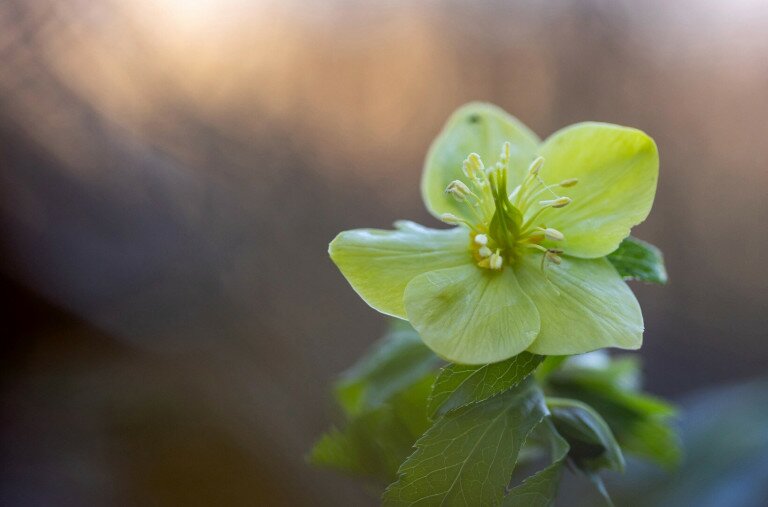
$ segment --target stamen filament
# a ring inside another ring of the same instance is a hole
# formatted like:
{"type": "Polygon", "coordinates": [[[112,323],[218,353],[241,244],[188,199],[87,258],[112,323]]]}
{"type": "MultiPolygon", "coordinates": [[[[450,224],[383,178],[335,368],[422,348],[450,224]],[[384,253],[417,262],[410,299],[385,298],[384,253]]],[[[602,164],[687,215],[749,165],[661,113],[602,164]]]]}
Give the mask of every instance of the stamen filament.
{"type": "Polygon", "coordinates": [[[534,249],[538,250],[542,252],[548,252],[547,248],[544,247],[538,244],[526,243],[524,246],[528,248],[534,249]]]}
{"type": "Polygon", "coordinates": [[[470,228],[473,232],[479,232],[473,224],[466,220],[458,217],[450,213],[444,213],[440,216],[440,220],[445,223],[450,225],[454,225],[463,224],[470,228]]]}
{"type": "Polygon", "coordinates": [[[541,214],[550,209],[550,206],[544,206],[534,213],[530,218],[525,221],[521,227],[521,236],[529,235],[531,231],[531,227],[534,222],[541,214]]]}

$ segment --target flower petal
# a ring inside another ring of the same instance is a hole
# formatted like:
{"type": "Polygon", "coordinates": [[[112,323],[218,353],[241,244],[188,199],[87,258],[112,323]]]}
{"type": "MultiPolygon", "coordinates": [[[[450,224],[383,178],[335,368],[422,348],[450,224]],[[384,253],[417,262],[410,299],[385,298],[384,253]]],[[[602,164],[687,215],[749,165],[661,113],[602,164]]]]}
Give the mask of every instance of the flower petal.
{"type": "Polygon", "coordinates": [[[430,229],[408,221],[395,222],[396,230],[360,229],[342,232],[329,244],[329,254],[353,288],[371,307],[383,313],[405,319],[403,296],[406,285],[416,276],[425,272],[471,262],[472,258],[469,249],[469,232],[463,226],[445,230],[430,229]]]}
{"type": "Polygon", "coordinates": [[[548,212],[547,223],[565,233],[564,250],[570,255],[585,258],[601,257],[611,253],[630,232],[631,227],[642,222],[650,211],[655,195],[658,176],[658,153],[654,141],[642,131],[610,124],[589,122],[574,125],[556,132],[543,143],[538,153],[546,159],[541,174],[550,185],[571,178],[578,178],[578,184],[563,190],[563,194],[572,198],[573,202],[563,209],[548,212]]]}
{"type": "Polygon", "coordinates": [[[458,179],[466,182],[466,178],[462,171],[463,162],[470,153],[478,153],[487,167],[498,160],[504,142],[511,142],[509,184],[512,188],[519,183],[528,166],[535,156],[536,149],[540,141],[537,136],[518,120],[501,109],[490,104],[475,102],[459,108],[449,119],[442,131],[431,146],[426,159],[421,183],[422,195],[427,208],[436,218],[445,213],[451,213],[466,219],[475,219],[467,207],[456,202],[450,195],[446,195],[445,190],[450,181],[458,179]]]}
{"type": "Polygon", "coordinates": [[[640,307],[634,295],[615,269],[606,259],[583,259],[563,257],[560,265],[551,264],[542,272],[539,259],[534,255],[525,255],[514,268],[522,290],[534,301],[541,317],[541,330],[535,342],[527,349],[532,353],[549,355],[566,355],[583,353],[605,347],[636,349],[641,346],[644,326],[640,307]]]}
{"type": "Polygon", "coordinates": [[[482,364],[496,362],[507,359],[525,350],[535,339],[539,330],[539,317],[535,306],[520,288],[512,269],[507,268],[500,272],[494,272],[470,264],[429,272],[415,277],[408,285],[405,292],[405,306],[409,321],[420,334],[425,343],[438,355],[452,362],[467,364],[482,364]]]}

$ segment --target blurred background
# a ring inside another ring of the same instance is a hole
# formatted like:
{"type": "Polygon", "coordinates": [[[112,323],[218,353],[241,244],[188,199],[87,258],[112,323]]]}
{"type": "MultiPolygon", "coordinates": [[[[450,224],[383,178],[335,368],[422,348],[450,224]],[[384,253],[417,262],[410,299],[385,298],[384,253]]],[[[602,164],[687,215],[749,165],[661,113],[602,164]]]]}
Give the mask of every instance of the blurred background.
{"type": "Polygon", "coordinates": [[[600,120],[642,128],[658,141],[662,174],[653,213],[634,233],[664,249],[671,281],[667,287],[633,285],[643,307],[647,328],[642,352],[650,391],[680,400],[702,390],[765,376],[768,359],[768,272],[765,266],[768,174],[768,2],[744,0],[493,2],[315,2],[252,0],[3,0],[0,7],[0,267],[3,308],[1,407],[2,505],[376,505],[358,483],[305,465],[304,454],[332,419],[328,384],[381,334],[386,322],[357,297],[326,256],[327,243],[341,230],[365,226],[387,227],[399,217],[437,226],[422,206],[418,187],[422,162],[429,144],[451,112],[465,101],[480,99],[500,104],[543,137],[573,121],[600,120]]]}

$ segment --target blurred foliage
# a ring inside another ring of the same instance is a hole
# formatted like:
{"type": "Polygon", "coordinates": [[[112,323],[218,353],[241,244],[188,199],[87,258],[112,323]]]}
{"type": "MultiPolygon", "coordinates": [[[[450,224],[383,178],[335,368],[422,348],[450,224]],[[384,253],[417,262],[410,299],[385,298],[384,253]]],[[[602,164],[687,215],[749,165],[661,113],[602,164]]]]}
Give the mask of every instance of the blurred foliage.
{"type": "Polygon", "coordinates": [[[577,356],[568,361],[559,369],[547,377],[546,390],[556,396],[563,396],[581,400],[595,409],[605,418],[623,449],[627,452],[656,462],[671,469],[680,461],[680,445],[675,431],[669,421],[677,412],[669,403],[641,392],[639,359],[633,356],[625,356],[611,361],[605,352],[596,352],[581,357],[577,356]]]}
{"type": "Polygon", "coordinates": [[[680,467],[673,473],[667,474],[640,462],[630,462],[627,473],[623,478],[611,480],[609,485],[619,505],[630,507],[674,507],[685,506],[708,507],[734,506],[745,507],[764,507],[768,498],[768,398],[768,379],[761,379],[737,385],[717,388],[702,392],[682,403],[680,430],[685,457],[680,467]]]}
{"type": "Polygon", "coordinates": [[[309,461],[316,465],[370,478],[386,484],[394,480],[399,466],[412,451],[412,444],[428,427],[427,402],[435,377],[434,371],[440,360],[422,343],[414,330],[401,321],[393,320],[390,330],[364,357],[342,375],[334,390],[336,401],[342,409],[345,422],[342,430],[334,429],[321,438],[309,455],[309,461]]]}
{"type": "Polygon", "coordinates": [[[605,470],[623,471],[625,462],[622,449],[671,467],[679,455],[670,421],[675,412],[669,404],[641,392],[639,360],[628,357],[612,359],[603,351],[580,356],[545,358],[526,353],[496,364],[475,366],[448,364],[437,373],[438,360],[420,340],[418,334],[405,323],[395,320],[391,329],[359,362],[343,374],[334,391],[343,418],[339,427],[331,429],[316,444],[308,457],[312,464],[371,479],[381,485],[391,482],[384,495],[385,504],[439,503],[447,505],[463,505],[470,501],[489,504],[536,501],[541,506],[553,505],[565,462],[590,480],[611,503],[598,472],[605,470]],[[645,430],[656,427],[666,439],[656,440],[659,434],[645,430]],[[548,463],[537,465],[548,454],[548,463]]]}

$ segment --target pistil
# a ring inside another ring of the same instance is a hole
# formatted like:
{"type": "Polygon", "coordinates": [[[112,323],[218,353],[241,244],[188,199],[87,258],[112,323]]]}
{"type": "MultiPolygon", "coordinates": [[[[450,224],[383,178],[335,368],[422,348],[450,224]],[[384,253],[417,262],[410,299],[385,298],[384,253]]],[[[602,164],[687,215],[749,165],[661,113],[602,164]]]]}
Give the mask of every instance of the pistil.
{"type": "Polygon", "coordinates": [[[510,144],[504,143],[498,161],[487,169],[477,153],[470,154],[463,163],[462,170],[469,184],[459,180],[452,181],[446,188],[446,193],[470,208],[473,217],[461,218],[449,213],[442,214],[441,220],[451,225],[464,224],[470,229],[470,247],[479,267],[494,270],[501,270],[505,264],[513,264],[516,258],[527,249],[533,249],[542,253],[542,266],[548,261],[560,265],[563,249],[549,248],[540,244],[544,241],[555,243],[565,241],[565,236],[561,231],[538,222],[547,210],[564,208],[572,202],[570,197],[558,195],[554,188],[569,188],[579,183],[576,178],[567,179],[553,185],[547,185],[541,175],[545,160],[539,156],[530,164],[522,183],[507,196],[507,176],[510,157],[510,144]],[[539,196],[546,191],[554,198],[541,200],[539,196]]]}

